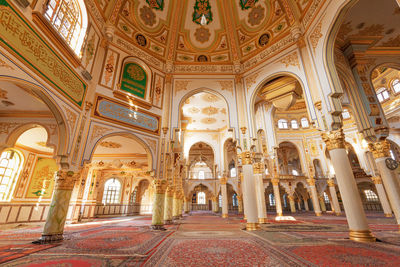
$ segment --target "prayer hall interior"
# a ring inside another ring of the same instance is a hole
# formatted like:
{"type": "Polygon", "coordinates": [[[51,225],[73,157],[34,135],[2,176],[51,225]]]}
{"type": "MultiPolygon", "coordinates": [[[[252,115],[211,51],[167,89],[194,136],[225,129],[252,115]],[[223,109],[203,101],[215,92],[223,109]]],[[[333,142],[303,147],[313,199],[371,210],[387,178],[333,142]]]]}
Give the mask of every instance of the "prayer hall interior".
{"type": "Polygon", "coordinates": [[[0,0],[0,266],[351,266],[400,266],[400,0],[0,0]]]}

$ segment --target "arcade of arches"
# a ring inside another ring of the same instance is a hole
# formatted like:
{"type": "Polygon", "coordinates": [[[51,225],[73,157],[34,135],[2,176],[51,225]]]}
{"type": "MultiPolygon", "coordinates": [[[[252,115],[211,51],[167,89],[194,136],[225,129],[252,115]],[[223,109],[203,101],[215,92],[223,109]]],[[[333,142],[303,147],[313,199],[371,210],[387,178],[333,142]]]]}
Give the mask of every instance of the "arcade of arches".
{"type": "Polygon", "coordinates": [[[400,262],[400,75],[400,0],[394,0],[152,0],[2,0],[0,4],[0,242],[0,262],[15,266],[34,264],[71,264],[75,266],[103,266],[250,265],[391,265],[400,262]],[[195,250],[198,246],[209,250],[195,250]]]}

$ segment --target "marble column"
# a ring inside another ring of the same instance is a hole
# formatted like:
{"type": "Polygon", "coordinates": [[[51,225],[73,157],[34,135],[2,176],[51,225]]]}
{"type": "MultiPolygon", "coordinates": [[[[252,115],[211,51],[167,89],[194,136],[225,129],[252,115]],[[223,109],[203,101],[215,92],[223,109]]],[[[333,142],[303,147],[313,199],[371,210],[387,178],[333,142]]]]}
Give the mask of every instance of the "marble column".
{"type": "Polygon", "coordinates": [[[219,208],[218,197],[212,197],[212,204],[213,212],[215,213],[219,213],[219,208]]]}
{"type": "Polygon", "coordinates": [[[167,180],[156,179],[153,181],[153,185],[155,190],[153,198],[152,217],[152,229],[157,230],[164,230],[164,217],[165,197],[165,193],[167,186],[167,180]]]}
{"type": "Polygon", "coordinates": [[[322,195],[323,196],[319,196],[319,200],[321,209],[322,212],[326,212],[326,208],[324,196],[322,195]]]}
{"type": "Polygon", "coordinates": [[[329,179],[327,182],[328,184],[329,190],[331,197],[331,206],[333,211],[334,211],[337,216],[341,215],[341,208],[338,199],[336,191],[335,184],[333,179],[329,179]]]}
{"type": "Polygon", "coordinates": [[[386,162],[390,163],[390,144],[387,140],[373,143],[369,143],[369,148],[372,153],[376,163],[379,172],[382,179],[385,190],[392,209],[393,211],[398,225],[400,225],[400,185],[396,173],[388,168],[386,162]]]}
{"type": "Polygon", "coordinates": [[[181,191],[179,201],[179,208],[178,213],[179,211],[179,217],[182,218],[183,218],[184,202],[184,193],[185,192],[181,191]]]}
{"type": "Polygon", "coordinates": [[[222,177],[220,180],[221,189],[222,203],[222,218],[227,218],[228,216],[228,204],[227,187],[227,179],[226,177],[222,177]]]}
{"type": "Polygon", "coordinates": [[[277,178],[273,178],[271,181],[273,185],[273,189],[275,201],[276,207],[276,212],[278,216],[282,216],[283,215],[282,208],[280,193],[279,184],[279,179],[277,178]]]}
{"type": "Polygon", "coordinates": [[[382,183],[382,180],[380,176],[374,176],[376,177],[372,177],[372,179],[375,185],[378,195],[379,199],[383,209],[385,217],[392,217],[392,210],[386,195],[386,193],[382,183]]]}
{"type": "Polygon", "coordinates": [[[164,215],[164,224],[172,224],[173,220],[173,205],[174,187],[172,186],[168,186],[166,190],[165,198],[164,215]]]}
{"type": "Polygon", "coordinates": [[[241,195],[237,195],[238,205],[238,212],[239,214],[243,214],[243,199],[241,195]]]}
{"type": "Polygon", "coordinates": [[[302,211],[301,203],[300,199],[297,203],[298,207],[298,210],[301,211],[302,211]]]}
{"type": "Polygon", "coordinates": [[[320,205],[318,197],[318,195],[315,184],[315,179],[311,178],[306,180],[310,188],[312,201],[315,214],[317,215],[315,216],[321,216],[322,212],[321,211],[320,205]]]}
{"type": "Polygon", "coordinates": [[[266,210],[265,193],[264,194],[265,189],[264,187],[262,174],[264,170],[264,168],[263,163],[259,162],[253,164],[253,168],[255,183],[257,199],[258,220],[258,223],[263,224],[267,223],[267,214],[266,210]]]}
{"type": "Polygon", "coordinates": [[[80,173],[74,173],[73,171],[61,170],[57,172],[56,177],[53,195],[46,221],[43,231],[42,236],[38,242],[39,243],[46,243],[50,242],[63,240],[63,232],[69,206],[71,195],[76,181],[80,173]]]}
{"type": "Polygon", "coordinates": [[[180,192],[179,190],[175,190],[173,198],[173,215],[172,219],[175,220],[181,219],[180,218],[180,210],[179,212],[180,206],[180,192]]]}
{"type": "Polygon", "coordinates": [[[188,197],[183,198],[185,199],[184,206],[184,213],[187,214],[190,212],[190,198],[188,197]]]}
{"type": "Polygon", "coordinates": [[[304,200],[304,206],[306,211],[310,211],[308,203],[308,198],[307,198],[305,199],[304,200]]]}
{"type": "Polygon", "coordinates": [[[293,195],[289,195],[288,197],[291,211],[292,213],[296,213],[296,210],[294,197],[293,195]]]}
{"type": "Polygon", "coordinates": [[[341,195],[350,231],[349,232],[349,236],[351,240],[362,242],[373,242],[377,240],[372,234],[369,228],[368,224],[361,200],[358,190],[345,147],[345,136],[342,129],[336,130],[327,133],[323,133],[322,138],[325,143],[330,155],[341,195]]]}
{"type": "Polygon", "coordinates": [[[255,189],[255,182],[252,163],[253,163],[253,153],[249,151],[241,153],[243,176],[243,182],[242,186],[243,190],[243,196],[244,210],[247,222],[246,225],[246,230],[251,231],[259,229],[258,218],[257,205],[257,201],[255,189]]]}

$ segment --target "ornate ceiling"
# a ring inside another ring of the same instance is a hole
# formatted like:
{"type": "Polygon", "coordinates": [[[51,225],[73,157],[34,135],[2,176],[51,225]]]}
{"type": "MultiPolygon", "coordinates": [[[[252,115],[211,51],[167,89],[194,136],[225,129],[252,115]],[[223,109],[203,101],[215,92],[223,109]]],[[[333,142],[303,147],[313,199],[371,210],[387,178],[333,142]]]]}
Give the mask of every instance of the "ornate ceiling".
{"type": "Polygon", "coordinates": [[[188,130],[202,130],[219,131],[227,128],[228,123],[227,108],[225,101],[221,98],[209,93],[202,92],[192,96],[187,99],[182,107],[182,126],[188,130]]]}
{"type": "Polygon", "coordinates": [[[193,0],[97,0],[98,7],[102,10],[104,18],[109,16],[116,28],[116,34],[161,60],[178,64],[201,64],[205,62],[219,64],[239,64],[290,35],[290,27],[300,20],[310,8],[314,1],[308,0],[193,0]],[[204,25],[200,22],[204,14],[204,25]]]}

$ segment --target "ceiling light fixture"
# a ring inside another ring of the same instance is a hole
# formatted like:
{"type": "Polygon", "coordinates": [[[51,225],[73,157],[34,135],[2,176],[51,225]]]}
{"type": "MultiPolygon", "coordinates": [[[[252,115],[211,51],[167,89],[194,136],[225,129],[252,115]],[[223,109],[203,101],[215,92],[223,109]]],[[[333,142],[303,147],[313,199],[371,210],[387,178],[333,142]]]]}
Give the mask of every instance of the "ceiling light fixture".
{"type": "Polygon", "coordinates": [[[200,24],[203,26],[205,26],[207,24],[207,20],[205,14],[203,14],[201,18],[200,24]]]}

